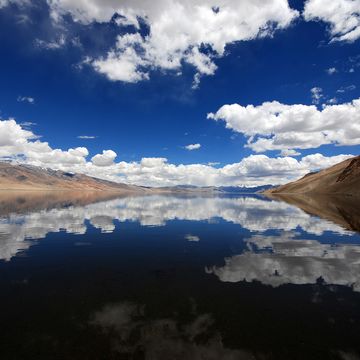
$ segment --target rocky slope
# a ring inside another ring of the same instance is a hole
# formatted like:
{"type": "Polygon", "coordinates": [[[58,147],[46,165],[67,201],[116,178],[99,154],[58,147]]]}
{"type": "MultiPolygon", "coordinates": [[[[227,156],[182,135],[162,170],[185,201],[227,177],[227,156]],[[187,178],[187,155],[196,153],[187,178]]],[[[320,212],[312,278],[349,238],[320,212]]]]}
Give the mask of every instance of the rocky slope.
{"type": "Polygon", "coordinates": [[[331,167],[316,173],[311,173],[298,180],[263,192],[266,194],[328,194],[351,195],[360,195],[360,156],[358,156],[344,161],[331,167]]]}

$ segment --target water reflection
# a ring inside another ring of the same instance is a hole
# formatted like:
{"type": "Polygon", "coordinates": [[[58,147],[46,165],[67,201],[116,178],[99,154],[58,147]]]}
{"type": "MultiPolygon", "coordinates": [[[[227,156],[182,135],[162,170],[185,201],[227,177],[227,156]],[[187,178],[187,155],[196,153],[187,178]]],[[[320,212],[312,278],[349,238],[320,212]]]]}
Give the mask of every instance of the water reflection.
{"type": "Polygon", "coordinates": [[[356,233],[357,209],[354,202],[328,200],[319,204],[313,199],[295,204],[294,200],[281,201],[253,196],[240,197],[172,196],[119,197],[115,194],[30,193],[26,194],[8,194],[0,196],[0,276],[1,297],[0,334],[2,341],[0,357],[6,359],[149,359],[226,359],[270,359],[359,359],[360,349],[360,236],[356,233]]]}
{"type": "Polygon", "coordinates": [[[300,235],[294,232],[285,232],[277,236],[269,236],[257,235],[245,240],[249,250],[241,254],[226,258],[224,266],[207,268],[207,273],[214,273],[220,280],[225,282],[256,281],[276,287],[285,284],[315,284],[320,280],[327,284],[344,285],[351,287],[356,291],[360,291],[360,247],[356,245],[345,245],[323,244],[315,240],[307,240],[295,238],[300,235]]]}
{"type": "Polygon", "coordinates": [[[303,194],[271,194],[271,197],[276,200],[282,201],[295,206],[312,215],[326,219],[338,224],[347,229],[360,232],[360,201],[359,197],[335,195],[330,196],[320,195],[314,195],[310,196],[303,194]]]}
{"type": "Polygon", "coordinates": [[[145,306],[126,302],[106,305],[92,316],[90,324],[98,328],[113,339],[112,348],[120,355],[132,358],[137,356],[146,359],[162,360],[175,359],[188,359],[199,360],[203,359],[216,360],[220,359],[227,360],[246,360],[254,359],[251,353],[239,350],[224,348],[221,335],[213,326],[215,321],[210,314],[198,315],[194,312],[187,321],[179,321],[173,318],[155,318],[150,320],[145,314],[145,306]]]}
{"type": "MultiPolygon", "coordinates": [[[[338,225],[323,219],[311,216],[295,206],[282,202],[254,197],[227,198],[223,197],[183,197],[161,196],[146,196],[144,197],[127,197],[91,203],[91,197],[82,200],[78,197],[75,201],[70,199],[59,202],[54,201],[49,207],[49,200],[47,196],[44,208],[40,206],[41,202],[37,198],[37,207],[30,212],[23,206],[26,201],[18,202],[11,202],[11,206],[2,201],[2,216],[0,220],[0,259],[9,260],[19,252],[27,249],[31,244],[31,240],[45,238],[48,233],[64,231],[73,234],[85,234],[89,224],[104,233],[111,233],[116,229],[115,221],[123,222],[128,221],[137,222],[142,226],[164,226],[167,222],[175,220],[198,221],[210,221],[217,219],[239,225],[243,228],[253,232],[264,232],[271,229],[289,231],[299,229],[307,233],[321,236],[326,230],[337,234],[348,235],[352,233],[338,225]],[[6,214],[3,209],[10,209],[6,214]]],[[[197,240],[191,236],[188,240],[197,240]]]]}

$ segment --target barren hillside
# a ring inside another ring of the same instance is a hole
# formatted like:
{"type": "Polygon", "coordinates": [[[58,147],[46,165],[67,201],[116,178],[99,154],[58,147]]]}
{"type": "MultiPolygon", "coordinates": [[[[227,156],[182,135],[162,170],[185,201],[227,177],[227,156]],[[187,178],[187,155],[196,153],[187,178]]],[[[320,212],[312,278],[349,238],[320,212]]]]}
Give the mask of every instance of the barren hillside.
{"type": "Polygon", "coordinates": [[[60,171],[25,165],[14,165],[0,161],[0,190],[73,190],[96,191],[113,191],[127,193],[147,192],[149,189],[141,187],[122,184],[103,180],[80,174],[76,174],[60,171]]]}
{"type": "Polygon", "coordinates": [[[311,173],[298,180],[263,192],[266,194],[333,194],[356,195],[360,195],[360,156],[358,156],[344,161],[331,167],[316,173],[311,173]]]}

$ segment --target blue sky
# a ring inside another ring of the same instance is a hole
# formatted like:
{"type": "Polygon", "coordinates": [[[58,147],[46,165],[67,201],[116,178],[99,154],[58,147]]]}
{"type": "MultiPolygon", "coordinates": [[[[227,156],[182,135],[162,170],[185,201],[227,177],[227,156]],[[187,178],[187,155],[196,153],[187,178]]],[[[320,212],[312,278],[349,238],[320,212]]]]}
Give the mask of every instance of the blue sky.
{"type": "MultiPolygon", "coordinates": [[[[0,10],[0,80],[0,118],[4,121],[13,117],[20,128],[42,137],[25,137],[28,142],[47,142],[51,148],[63,151],[80,147],[87,149],[86,161],[105,150],[113,150],[117,155],[115,162],[138,163],[144,158],[166,158],[168,164],[212,164],[216,169],[248,159],[265,161],[257,155],[279,159],[284,168],[284,157],[278,155],[290,149],[299,154],[286,161],[300,163],[304,157],[319,154],[326,158],[359,153],[360,135],[354,139],[339,140],[334,134],[331,144],[307,145],[299,149],[292,145],[267,146],[259,151],[245,146],[251,135],[244,130],[243,119],[236,119],[237,123],[229,130],[230,119],[219,114],[218,121],[206,117],[208,113],[216,113],[223,105],[232,104],[260,106],[265,102],[276,101],[284,105],[316,106],[319,112],[326,106],[337,106],[360,98],[360,50],[358,37],[360,4],[357,0],[335,0],[338,16],[332,17],[326,12],[327,0],[310,0],[312,8],[305,14],[303,1],[268,0],[270,11],[264,15],[255,7],[250,14],[256,16],[250,25],[274,22],[274,28],[263,31],[255,28],[231,37],[219,30],[221,41],[213,38],[214,32],[202,34],[202,29],[190,31],[193,38],[180,56],[180,66],[163,66],[161,56],[174,56],[162,48],[161,40],[177,41],[178,32],[172,38],[170,25],[166,25],[167,37],[155,39],[156,28],[160,22],[162,0],[143,7],[140,1],[127,6],[120,17],[114,11],[121,1],[113,0],[87,2],[98,7],[96,12],[77,1],[56,0],[51,2],[42,1],[6,0],[0,10]],[[137,34],[142,40],[136,43],[128,41],[123,47],[116,48],[116,37],[126,38],[127,34],[137,34]],[[193,65],[199,58],[195,48],[210,58],[197,66],[193,65]],[[139,67],[135,71],[122,73],[129,61],[139,67]],[[109,52],[116,49],[116,62],[109,63],[109,52]],[[287,10],[279,17],[276,13],[277,6],[286,6],[287,10]],[[130,49],[136,54],[123,61],[125,52],[130,49]],[[185,146],[200,143],[200,148],[189,151],[185,146]],[[105,71],[95,64],[100,59],[107,66],[105,71]],[[138,16],[138,23],[134,27],[130,13],[138,16]],[[80,135],[94,136],[94,139],[78,139],[80,135]],[[194,79],[197,73],[200,80],[195,89],[194,79]],[[355,31],[355,35],[348,38],[341,38],[355,31]],[[146,11],[150,17],[139,18],[146,11]],[[346,24],[355,19],[350,29],[346,24]],[[121,67],[120,76],[114,69],[121,67]],[[140,73],[143,78],[133,80],[140,73]],[[154,39],[144,40],[150,34],[154,39]],[[218,48],[224,44],[224,53],[218,48]],[[119,17],[123,23],[115,23],[119,17]]],[[[107,178],[124,180],[128,182],[146,183],[144,178],[128,176],[117,168],[108,173],[107,161],[96,170],[78,167],[82,160],[74,165],[74,170],[100,176],[105,172],[107,178]]],[[[265,182],[281,182],[300,175],[314,167],[333,163],[318,157],[315,164],[313,160],[275,178],[273,170],[265,182]]],[[[5,157],[22,157],[24,161],[42,166],[47,165],[47,160],[29,156],[27,150],[10,150],[3,145],[3,154],[0,134],[0,153],[5,157]]],[[[259,184],[248,179],[263,175],[246,168],[246,174],[231,174],[231,181],[214,180],[229,184],[259,184]]],[[[198,22],[189,4],[183,11],[184,20],[195,26],[208,26],[212,19],[198,22]]],[[[214,12],[225,12],[227,7],[243,16],[244,8],[232,9],[231,1],[218,1],[219,11],[214,4],[214,12]]],[[[72,170],[69,163],[50,161],[49,167],[72,170]]],[[[204,182],[187,175],[174,181],[200,184],[204,182]]],[[[360,127],[358,107],[352,107],[348,110],[360,127]]],[[[271,114],[264,112],[257,121],[264,123],[271,122],[271,114]]],[[[255,138],[271,138],[276,132],[269,134],[264,131],[255,134],[255,138]]],[[[337,131],[338,127],[325,124],[319,131],[337,131]]],[[[230,20],[226,20],[221,28],[235,26],[230,20]]],[[[162,185],[158,175],[149,184],[162,185]]],[[[197,3],[208,7],[211,2],[204,0],[197,3]]],[[[4,125],[3,133],[9,130],[4,125]]],[[[350,127],[348,133],[355,133],[350,127]]]]}

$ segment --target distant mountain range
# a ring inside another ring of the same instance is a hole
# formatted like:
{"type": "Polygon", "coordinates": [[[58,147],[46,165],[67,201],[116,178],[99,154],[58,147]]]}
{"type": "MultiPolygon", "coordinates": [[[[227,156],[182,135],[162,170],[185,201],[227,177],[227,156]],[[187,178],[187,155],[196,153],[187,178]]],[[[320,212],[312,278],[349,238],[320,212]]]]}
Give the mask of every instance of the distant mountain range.
{"type": "Polygon", "coordinates": [[[182,185],[171,187],[150,187],[130,185],[108,181],[92,177],[82,174],[77,174],[22,164],[18,164],[14,165],[7,162],[0,162],[0,190],[58,190],[109,191],[126,194],[139,193],[145,194],[148,193],[192,193],[215,194],[236,194],[255,193],[269,189],[270,185],[248,188],[250,187],[200,187],[189,185],[182,185]]]}
{"type": "Polygon", "coordinates": [[[113,182],[100,179],[82,174],[77,174],[56,170],[48,169],[22,164],[15,165],[5,162],[0,162],[0,190],[67,190],[100,191],[110,191],[127,194],[136,193],[180,193],[225,194],[248,194],[263,193],[268,195],[285,194],[337,194],[360,195],[360,155],[342,162],[324,170],[310,173],[298,180],[281,186],[275,187],[268,185],[253,187],[232,186],[208,187],[198,187],[190,185],[182,185],[171,187],[148,187],[131,185],[113,182]]]}
{"type": "Polygon", "coordinates": [[[309,194],[324,195],[328,194],[351,195],[360,195],[360,156],[351,158],[319,172],[310,173],[298,180],[275,188],[264,191],[264,193],[268,195],[285,194],[309,194]]]}
{"type": "Polygon", "coordinates": [[[218,186],[220,187],[213,186],[201,187],[190,185],[179,185],[171,187],[161,187],[157,189],[176,191],[189,192],[209,192],[219,194],[254,194],[262,192],[269,189],[273,188],[275,186],[269,185],[260,186],[254,187],[232,186],[218,186]]]}
{"type": "Polygon", "coordinates": [[[235,186],[219,187],[217,188],[219,191],[227,193],[242,194],[251,194],[258,193],[274,188],[274,186],[272,185],[262,185],[264,186],[250,187],[243,187],[235,186]]]}

